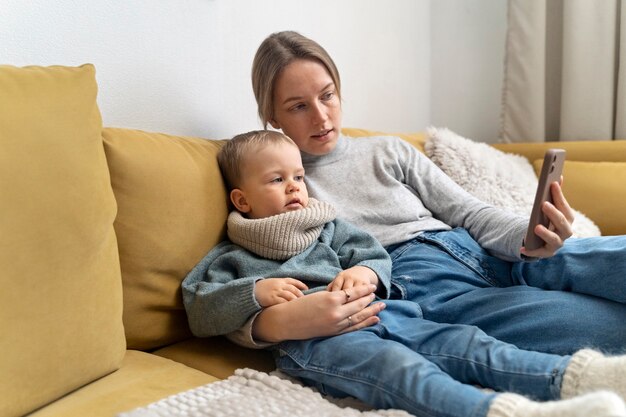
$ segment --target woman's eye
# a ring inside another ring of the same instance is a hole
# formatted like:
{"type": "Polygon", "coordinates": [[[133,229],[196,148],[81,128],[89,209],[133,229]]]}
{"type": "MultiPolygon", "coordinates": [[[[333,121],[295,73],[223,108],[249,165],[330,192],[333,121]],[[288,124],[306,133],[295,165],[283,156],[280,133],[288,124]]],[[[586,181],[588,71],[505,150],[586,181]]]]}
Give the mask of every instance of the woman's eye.
{"type": "Polygon", "coordinates": [[[329,100],[333,98],[334,96],[334,92],[330,91],[332,92],[328,92],[324,94],[323,93],[322,99],[325,100],[329,100]]]}
{"type": "Polygon", "coordinates": [[[305,108],[305,105],[303,104],[298,104],[294,106],[290,109],[293,111],[297,111],[301,110],[305,108]]]}

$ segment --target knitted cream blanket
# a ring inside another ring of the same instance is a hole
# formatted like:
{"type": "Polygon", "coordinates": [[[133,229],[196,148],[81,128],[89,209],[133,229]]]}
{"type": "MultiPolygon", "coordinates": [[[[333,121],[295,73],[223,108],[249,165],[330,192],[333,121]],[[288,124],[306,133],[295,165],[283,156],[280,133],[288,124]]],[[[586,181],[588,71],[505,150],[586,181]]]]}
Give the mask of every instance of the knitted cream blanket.
{"type": "Polygon", "coordinates": [[[306,208],[259,219],[247,219],[236,211],[230,213],[227,222],[227,233],[230,240],[234,243],[264,258],[275,260],[286,260],[302,252],[318,238],[325,224],[335,219],[335,208],[328,203],[310,198],[306,208]]]}
{"type": "Polygon", "coordinates": [[[309,417],[410,417],[410,414],[400,410],[376,410],[362,411],[363,405],[353,400],[352,406],[339,405],[343,400],[326,399],[311,389],[294,383],[286,379],[249,369],[238,369],[232,377],[171,396],[142,408],[120,414],[116,417],[268,417],[272,416],[309,417]]]}

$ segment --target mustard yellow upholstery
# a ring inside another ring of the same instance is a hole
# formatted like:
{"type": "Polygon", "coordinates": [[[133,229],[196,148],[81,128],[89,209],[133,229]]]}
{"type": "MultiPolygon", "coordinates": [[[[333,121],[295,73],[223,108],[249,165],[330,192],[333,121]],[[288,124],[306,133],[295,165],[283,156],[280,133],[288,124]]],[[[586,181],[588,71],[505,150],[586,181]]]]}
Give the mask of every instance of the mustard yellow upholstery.
{"type": "Polygon", "coordinates": [[[58,67],[0,67],[0,263],[2,270],[0,277],[0,415],[6,417],[22,415],[117,369],[126,353],[122,322],[122,292],[117,248],[113,225],[116,208],[101,140],[101,118],[96,102],[95,67],[86,65],[78,68],[58,67]]]}
{"type": "MultiPolygon", "coordinates": [[[[31,417],[111,416],[232,374],[236,368],[249,367],[269,372],[274,366],[269,352],[239,348],[222,337],[199,339],[191,337],[181,299],[180,282],[197,262],[224,237],[228,201],[215,156],[223,142],[116,128],[102,128],[96,101],[96,86],[93,65],[78,67],[0,67],[0,266],[2,270],[0,287],[0,417],[20,416],[42,406],[31,417]]],[[[626,142],[558,143],[567,150],[565,193],[575,207],[590,207],[588,214],[606,232],[626,234],[626,225],[620,214],[625,211],[623,182],[626,159],[626,142]]],[[[493,145],[505,151],[523,155],[533,162],[541,158],[548,144],[493,145]]],[[[425,133],[396,134],[423,151],[425,133]]],[[[344,128],[345,135],[358,136],[386,133],[344,128]]]]}
{"type": "MultiPolygon", "coordinates": [[[[563,173],[564,180],[563,187],[563,192],[570,204],[578,210],[594,220],[604,235],[615,235],[626,230],[626,174],[626,162],[594,162],[566,161],[563,173]]],[[[537,174],[540,170],[543,160],[537,160],[532,163],[537,174]]]]}
{"type": "Polygon", "coordinates": [[[410,133],[391,133],[379,131],[375,131],[363,129],[353,128],[343,128],[341,132],[347,136],[356,137],[363,137],[379,135],[386,136],[390,135],[399,137],[410,143],[423,153],[424,151],[424,145],[427,137],[426,133],[422,132],[410,133]]]}
{"type": "Polygon", "coordinates": [[[155,348],[186,339],[191,336],[183,306],[180,285],[185,276],[202,257],[224,237],[227,212],[226,194],[216,159],[221,142],[143,132],[135,130],[106,128],[103,133],[106,154],[118,208],[115,229],[118,237],[124,294],[124,323],[128,348],[143,350],[155,348]]]}
{"type": "Polygon", "coordinates": [[[247,349],[234,344],[224,337],[213,337],[211,338],[194,338],[168,346],[152,352],[156,355],[171,359],[220,378],[226,378],[231,375],[239,368],[250,368],[262,371],[269,372],[275,369],[274,361],[270,352],[266,350],[259,350],[247,349]]]}
{"type": "Polygon", "coordinates": [[[209,383],[216,381],[216,378],[198,370],[192,369],[176,362],[143,352],[128,350],[125,356],[120,370],[88,385],[69,395],[32,414],[28,417],[113,417],[119,413],[141,407],[171,395],[209,383]]]}
{"type": "Polygon", "coordinates": [[[513,153],[522,155],[532,162],[538,159],[542,159],[546,150],[550,148],[561,148],[567,151],[567,160],[572,161],[603,162],[622,162],[626,161],[626,140],[615,140],[611,141],[587,141],[565,142],[543,142],[521,143],[499,144],[493,144],[494,147],[509,153],[513,153]]]}
{"type": "Polygon", "coordinates": [[[594,221],[600,229],[603,235],[619,235],[626,234],[626,221],[623,215],[626,211],[626,170],[624,166],[626,162],[626,140],[616,140],[612,141],[593,141],[499,144],[493,146],[504,151],[523,155],[532,163],[543,159],[543,154],[547,148],[561,148],[567,150],[563,191],[571,205],[594,221]]]}

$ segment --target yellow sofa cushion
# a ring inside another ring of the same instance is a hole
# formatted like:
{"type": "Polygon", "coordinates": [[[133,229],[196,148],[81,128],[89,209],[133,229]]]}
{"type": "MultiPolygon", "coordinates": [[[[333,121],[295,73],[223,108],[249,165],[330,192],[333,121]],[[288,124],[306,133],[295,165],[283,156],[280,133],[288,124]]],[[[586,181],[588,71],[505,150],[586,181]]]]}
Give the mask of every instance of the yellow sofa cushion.
{"type": "MultiPolygon", "coordinates": [[[[626,185],[626,162],[587,162],[566,160],[563,173],[564,178],[563,191],[569,203],[594,221],[601,230],[603,235],[612,235],[621,234],[626,228],[626,185]]],[[[533,161],[534,168],[537,173],[541,170],[542,159],[533,161]]]]}
{"type": "Polygon", "coordinates": [[[118,214],[115,224],[120,254],[124,295],[124,324],[129,348],[143,350],[156,348],[191,337],[182,301],[180,285],[186,275],[204,255],[224,237],[227,212],[226,193],[216,159],[221,142],[124,129],[105,128],[103,135],[112,184],[118,205],[118,214]]]}
{"type": "Polygon", "coordinates": [[[567,152],[567,161],[574,161],[603,162],[622,162],[626,161],[626,140],[607,140],[605,141],[577,141],[555,142],[536,142],[514,143],[498,143],[492,144],[492,146],[505,152],[519,154],[526,157],[531,163],[539,159],[542,161],[546,150],[550,148],[564,148],[567,152]]]}
{"type": "Polygon", "coordinates": [[[207,338],[194,338],[180,342],[152,352],[152,354],[168,358],[222,379],[225,379],[234,374],[235,370],[239,368],[249,368],[270,373],[277,368],[269,350],[244,348],[235,344],[222,336],[207,338]]]}
{"type": "Polygon", "coordinates": [[[388,133],[380,131],[375,131],[363,129],[353,128],[343,128],[342,133],[347,136],[354,137],[381,136],[396,136],[401,138],[416,147],[419,151],[424,152],[424,145],[427,137],[426,133],[422,132],[410,133],[388,133]]]}
{"type": "Polygon", "coordinates": [[[126,353],[122,320],[122,291],[118,255],[113,225],[116,209],[101,139],[101,118],[96,102],[97,89],[94,66],[86,65],[79,67],[24,67],[0,66],[0,250],[0,327],[2,334],[0,338],[0,416],[22,415],[117,369],[126,353]]]}
{"type": "Polygon", "coordinates": [[[175,394],[213,382],[217,382],[218,378],[176,362],[143,352],[128,350],[124,359],[121,369],[72,393],[65,397],[28,416],[31,417],[113,417],[119,413],[141,407],[175,394]]]}

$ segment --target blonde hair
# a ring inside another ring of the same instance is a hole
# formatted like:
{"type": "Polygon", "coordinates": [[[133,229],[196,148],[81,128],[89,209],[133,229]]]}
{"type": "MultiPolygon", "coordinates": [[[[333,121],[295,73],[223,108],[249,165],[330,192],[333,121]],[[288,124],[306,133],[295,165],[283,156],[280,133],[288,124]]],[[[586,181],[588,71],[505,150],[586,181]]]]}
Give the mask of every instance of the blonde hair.
{"type": "Polygon", "coordinates": [[[316,42],[294,31],[284,31],[271,34],[261,43],[254,57],[252,68],[252,85],[258,108],[258,113],[264,127],[267,128],[268,122],[273,120],[274,104],[274,88],[279,75],[286,66],[297,59],[312,60],[318,62],[326,68],[334,84],[338,98],[341,99],[340,75],[330,55],[316,42]]]}
{"type": "Polygon", "coordinates": [[[217,156],[218,162],[221,172],[229,191],[235,188],[238,188],[242,180],[242,171],[248,157],[255,154],[257,150],[270,144],[287,143],[297,147],[294,141],[287,136],[280,132],[267,130],[259,130],[240,134],[235,136],[224,145],[220,150],[217,156]]]}

